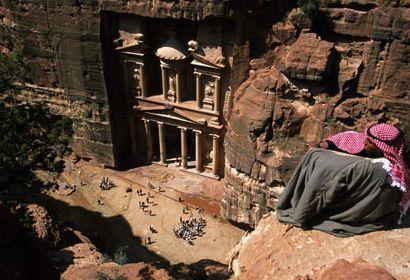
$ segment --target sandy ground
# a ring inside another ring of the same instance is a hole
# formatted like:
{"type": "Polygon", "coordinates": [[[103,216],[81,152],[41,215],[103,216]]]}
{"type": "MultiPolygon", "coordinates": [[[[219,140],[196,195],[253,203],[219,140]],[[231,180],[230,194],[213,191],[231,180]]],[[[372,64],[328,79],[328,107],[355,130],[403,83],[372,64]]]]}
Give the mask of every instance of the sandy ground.
{"type": "Polygon", "coordinates": [[[213,185],[222,183],[216,180],[211,180],[204,177],[170,170],[167,174],[166,168],[156,166],[146,167],[125,172],[121,172],[103,168],[86,162],[81,161],[75,164],[68,162],[66,170],[63,174],[61,181],[76,184],[76,191],[68,196],[53,192],[48,193],[46,198],[48,209],[52,209],[58,216],[76,228],[91,236],[100,248],[105,247],[106,251],[111,252],[120,246],[126,245],[130,261],[145,261],[166,260],[173,264],[182,262],[187,264],[192,263],[205,259],[226,263],[227,254],[241,238],[244,232],[236,227],[210,214],[202,212],[202,216],[207,222],[204,235],[194,240],[194,245],[189,245],[184,241],[175,237],[172,228],[178,224],[181,217],[185,219],[197,213],[192,204],[204,204],[210,212],[219,211],[219,204],[220,188],[213,185]],[[117,186],[107,191],[100,190],[99,185],[103,176],[108,176],[117,186]],[[139,201],[143,202],[148,206],[144,211],[139,208],[139,201]],[[151,224],[158,232],[153,234],[149,228],[151,224]],[[184,215],[183,210],[187,203],[190,209],[184,215]],[[154,185],[155,189],[148,189],[148,182],[154,185]],[[151,245],[145,242],[149,236],[152,240],[151,245]],[[142,190],[143,195],[138,195],[136,190],[142,190]],[[150,198],[147,204],[148,193],[150,198]],[[162,186],[160,191],[157,186],[162,186]]]}

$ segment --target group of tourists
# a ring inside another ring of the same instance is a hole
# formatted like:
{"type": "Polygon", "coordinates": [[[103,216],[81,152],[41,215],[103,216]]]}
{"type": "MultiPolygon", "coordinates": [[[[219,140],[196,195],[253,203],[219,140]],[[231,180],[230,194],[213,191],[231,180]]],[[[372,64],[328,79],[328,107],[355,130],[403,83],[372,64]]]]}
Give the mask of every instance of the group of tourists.
{"type": "Polygon", "coordinates": [[[113,181],[108,177],[104,176],[101,181],[100,184],[100,189],[104,190],[108,190],[115,186],[113,181]]]}
{"type": "Polygon", "coordinates": [[[173,228],[173,230],[177,238],[179,238],[185,240],[188,244],[193,245],[193,240],[197,237],[202,236],[204,233],[204,229],[206,225],[206,221],[207,220],[203,219],[200,215],[196,217],[192,217],[186,220],[182,219],[182,217],[180,218],[180,222],[177,226],[173,228]]]}

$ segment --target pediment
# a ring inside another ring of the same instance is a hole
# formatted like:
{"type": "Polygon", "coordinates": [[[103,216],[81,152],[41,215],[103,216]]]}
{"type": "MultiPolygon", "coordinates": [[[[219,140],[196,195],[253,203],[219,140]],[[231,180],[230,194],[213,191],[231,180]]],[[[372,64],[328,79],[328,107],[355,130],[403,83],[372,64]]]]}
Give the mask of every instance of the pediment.
{"type": "Polygon", "coordinates": [[[116,50],[121,53],[140,56],[145,55],[147,48],[143,46],[136,44],[134,45],[130,45],[121,47],[117,47],[116,50]]]}
{"type": "Polygon", "coordinates": [[[192,55],[194,58],[194,59],[191,63],[192,65],[205,67],[219,70],[224,68],[225,66],[221,64],[214,63],[208,60],[204,57],[195,53],[192,53],[192,55]]]}

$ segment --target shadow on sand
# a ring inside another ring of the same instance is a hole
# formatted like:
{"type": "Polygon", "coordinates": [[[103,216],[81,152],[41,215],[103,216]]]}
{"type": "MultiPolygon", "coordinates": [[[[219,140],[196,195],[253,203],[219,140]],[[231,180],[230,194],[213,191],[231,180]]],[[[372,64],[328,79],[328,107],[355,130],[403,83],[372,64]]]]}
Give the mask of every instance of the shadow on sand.
{"type": "MultiPolygon", "coordinates": [[[[229,275],[226,265],[212,260],[204,259],[192,264],[181,264],[171,265],[169,261],[152,251],[143,246],[143,240],[138,236],[134,235],[129,224],[122,215],[118,215],[109,217],[105,217],[99,212],[89,210],[82,207],[70,205],[67,203],[56,199],[42,192],[23,191],[24,194],[15,194],[21,203],[34,203],[45,207],[53,217],[57,217],[61,221],[67,226],[79,231],[88,237],[91,241],[100,251],[111,255],[120,247],[125,246],[128,260],[127,263],[145,262],[156,268],[161,268],[167,270],[171,276],[177,279],[228,279],[229,275]],[[214,271],[205,273],[208,267],[216,268],[214,271]]],[[[143,269],[139,272],[142,279],[151,279],[149,274],[153,271],[143,269]]],[[[67,264],[67,267],[74,263],[72,258],[67,264]]]]}

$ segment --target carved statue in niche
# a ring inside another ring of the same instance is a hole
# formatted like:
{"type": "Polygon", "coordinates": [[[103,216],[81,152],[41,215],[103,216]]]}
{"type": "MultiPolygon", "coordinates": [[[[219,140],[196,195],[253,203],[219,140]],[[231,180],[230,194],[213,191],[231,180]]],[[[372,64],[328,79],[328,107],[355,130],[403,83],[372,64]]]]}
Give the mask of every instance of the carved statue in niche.
{"type": "Polygon", "coordinates": [[[169,86],[168,95],[172,95],[171,96],[175,95],[175,78],[174,76],[170,74],[169,77],[169,86]]]}
{"type": "Polygon", "coordinates": [[[126,72],[127,70],[127,81],[129,92],[130,93],[134,96],[140,96],[141,94],[141,84],[140,86],[141,80],[141,73],[139,65],[137,65],[133,63],[128,62],[127,65],[126,72]]]}
{"type": "Polygon", "coordinates": [[[212,99],[215,91],[215,83],[210,81],[211,82],[207,82],[204,88],[204,91],[205,99],[212,99]]]}
{"type": "Polygon", "coordinates": [[[133,77],[132,75],[134,88],[135,90],[137,95],[140,96],[141,94],[141,89],[140,80],[141,76],[140,74],[140,70],[138,66],[135,66],[133,69],[133,77]]]}

